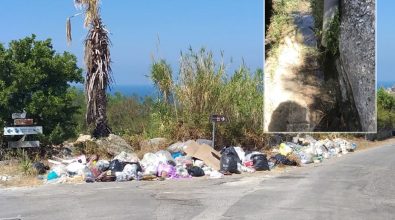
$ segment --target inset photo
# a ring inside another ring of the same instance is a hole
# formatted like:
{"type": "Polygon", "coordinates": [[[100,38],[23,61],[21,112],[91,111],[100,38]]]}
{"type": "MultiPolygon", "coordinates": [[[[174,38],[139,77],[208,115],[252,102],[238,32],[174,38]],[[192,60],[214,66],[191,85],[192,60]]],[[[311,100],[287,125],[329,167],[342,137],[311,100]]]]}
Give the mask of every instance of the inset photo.
{"type": "Polygon", "coordinates": [[[376,4],[375,0],[370,1],[308,0],[265,0],[265,41],[264,92],[264,132],[376,132],[377,128],[376,101],[376,4]]]}

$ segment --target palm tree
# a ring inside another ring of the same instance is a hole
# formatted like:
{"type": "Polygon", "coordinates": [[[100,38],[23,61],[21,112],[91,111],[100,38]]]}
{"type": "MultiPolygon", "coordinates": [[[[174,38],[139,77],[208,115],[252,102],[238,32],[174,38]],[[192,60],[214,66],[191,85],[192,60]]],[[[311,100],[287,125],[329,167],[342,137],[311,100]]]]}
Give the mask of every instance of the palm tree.
{"type": "MultiPolygon", "coordinates": [[[[85,16],[85,20],[84,24],[89,30],[84,43],[85,49],[84,60],[86,68],[86,74],[85,89],[87,101],[87,107],[86,120],[88,125],[94,124],[93,136],[97,138],[100,137],[106,137],[112,132],[108,125],[106,113],[107,103],[106,90],[112,81],[111,60],[109,47],[111,43],[108,35],[109,33],[102,22],[100,15],[99,0],[74,0],[76,7],[82,10],[85,16]]],[[[71,25],[70,18],[80,14],[76,14],[67,19],[66,33],[68,42],[71,42],[71,25]]]]}

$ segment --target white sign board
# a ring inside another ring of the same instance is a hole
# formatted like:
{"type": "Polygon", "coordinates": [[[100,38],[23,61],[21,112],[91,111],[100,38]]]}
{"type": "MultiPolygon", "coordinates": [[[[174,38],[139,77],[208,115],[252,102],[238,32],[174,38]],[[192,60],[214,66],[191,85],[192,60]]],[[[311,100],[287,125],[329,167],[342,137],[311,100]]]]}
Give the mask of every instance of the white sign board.
{"type": "Polygon", "coordinates": [[[13,148],[28,148],[39,147],[39,141],[11,141],[9,142],[8,143],[8,147],[13,148]]]}
{"type": "Polygon", "coordinates": [[[32,127],[5,127],[4,130],[4,135],[24,135],[37,134],[41,134],[43,133],[43,129],[42,126],[36,126],[32,127]]]}
{"type": "Polygon", "coordinates": [[[26,118],[26,112],[22,112],[24,113],[13,113],[12,115],[12,119],[22,119],[26,118]]]}

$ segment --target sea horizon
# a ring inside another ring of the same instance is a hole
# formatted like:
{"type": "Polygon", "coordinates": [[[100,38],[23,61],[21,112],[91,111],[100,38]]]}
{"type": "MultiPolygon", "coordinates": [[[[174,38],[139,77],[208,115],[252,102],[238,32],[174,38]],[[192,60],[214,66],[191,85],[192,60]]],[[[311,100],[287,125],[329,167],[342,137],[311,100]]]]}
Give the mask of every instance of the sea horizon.
{"type": "MultiPolygon", "coordinates": [[[[108,94],[114,95],[115,93],[119,93],[125,96],[151,97],[155,96],[155,89],[153,85],[152,85],[146,84],[148,85],[111,85],[109,89],[107,91],[108,94]]],[[[85,87],[81,84],[73,84],[75,85],[71,85],[71,86],[81,90],[85,89],[83,88],[85,87]]]]}
{"type": "MultiPolygon", "coordinates": [[[[155,94],[155,89],[153,85],[146,84],[140,85],[136,85],[130,84],[132,85],[113,85],[107,90],[108,94],[114,95],[116,93],[120,93],[125,96],[129,96],[148,97],[153,97],[155,94]]],[[[379,81],[377,84],[377,88],[390,88],[394,86],[395,86],[395,81],[379,81]]],[[[70,86],[83,90],[84,86],[81,84],[75,84],[70,86]]]]}

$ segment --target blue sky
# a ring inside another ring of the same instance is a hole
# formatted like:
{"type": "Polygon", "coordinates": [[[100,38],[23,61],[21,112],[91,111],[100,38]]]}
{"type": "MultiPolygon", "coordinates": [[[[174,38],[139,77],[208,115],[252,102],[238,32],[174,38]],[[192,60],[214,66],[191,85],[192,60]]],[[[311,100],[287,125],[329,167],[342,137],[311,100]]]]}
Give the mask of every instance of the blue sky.
{"type": "MultiPolygon", "coordinates": [[[[112,34],[111,38],[113,45],[111,50],[112,54],[114,77],[117,85],[136,84],[134,85],[150,84],[150,80],[145,77],[149,72],[152,54],[166,59],[177,72],[180,51],[186,51],[190,46],[197,50],[203,46],[213,51],[218,57],[222,49],[231,72],[240,65],[243,58],[252,71],[263,66],[263,29],[263,4],[262,0],[145,0],[119,1],[102,0],[102,14],[103,20],[112,34]],[[156,48],[158,35],[160,39],[159,54],[156,48]],[[229,64],[232,59],[234,64],[229,64]]],[[[65,22],[67,17],[77,12],[73,4],[73,0],[14,0],[12,1],[2,1],[0,5],[0,42],[7,44],[12,40],[22,38],[33,33],[40,39],[52,38],[55,49],[60,52],[67,50],[78,56],[80,66],[82,66],[83,49],[82,45],[86,32],[82,24],[82,16],[72,19],[73,37],[73,44],[67,48],[65,37],[65,22]]]]}
{"type": "Polygon", "coordinates": [[[389,1],[379,0],[381,1],[376,0],[377,2],[377,81],[395,81],[395,66],[394,68],[395,60],[395,14],[393,10],[395,9],[395,1],[389,1]]]}
{"type": "MultiPolygon", "coordinates": [[[[224,50],[226,61],[230,62],[233,57],[233,64],[229,64],[229,70],[233,71],[241,62],[242,57],[252,70],[263,66],[263,30],[263,0],[148,0],[116,1],[102,0],[102,15],[105,23],[111,32],[113,67],[116,84],[120,85],[133,84],[137,85],[150,84],[150,80],[145,77],[149,72],[152,54],[164,58],[172,65],[173,69],[177,69],[180,50],[185,51],[190,45],[196,49],[204,46],[219,56],[220,50],[224,50]],[[160,47],[159,54],[156,48],[158,34],[160,38],[160,47]]],[[[72,0],[14,0],[12,1],[2,1],[0,9],[0,42],[5,44],[14,39],[19,39],[34,33],[41,39],[52,38],[55,49],[60,52],[67,50],[77,55],[81,67],[83,50],[82,44],[86,31],[82,25],[82,17],[73,19],[73,44],[68,48],[65,39],[65,22],[67,17],[76,13],[72,0]]],[[[395,14],[393,10],[395,6],[395,1],[378,1],[378,12],[378,81],[395,81],[393,72],[395,60],[395,14]]]]}

